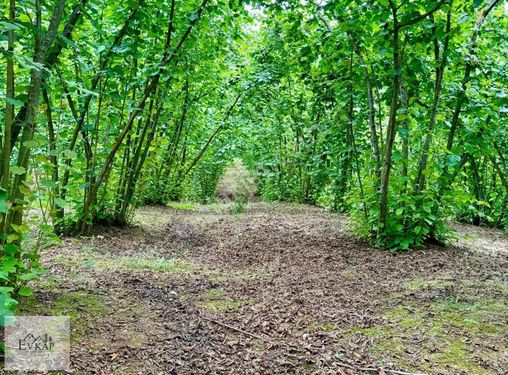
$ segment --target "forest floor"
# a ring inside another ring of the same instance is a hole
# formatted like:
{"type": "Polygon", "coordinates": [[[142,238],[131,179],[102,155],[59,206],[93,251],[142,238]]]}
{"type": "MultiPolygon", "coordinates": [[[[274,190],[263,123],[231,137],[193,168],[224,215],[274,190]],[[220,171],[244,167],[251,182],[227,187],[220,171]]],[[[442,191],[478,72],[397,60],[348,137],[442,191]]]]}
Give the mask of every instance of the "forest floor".
{"type": "MultiPolygon", "coordinates": [[[[179,203],[166,207],[146,207],[136,211],[135,226],[123,229],[103,229],[86,238],[67,238],[61,246],[43,252],[44,265],[49,271],[35,287],[36,293],[22,301],[19,315],[70,315],[72,328],[72,369],[74,374],[275,374],[282,373],[319,374],[396,373],[400,371],[434,374],[505,374],[508,366],[508,256],[501,251],[487,254],[484,250],[476,251],[475,241],[485,244],[480,229],[461,235],[460,247],[434,248],[396,255],[371,248],[351,234],[347,218],[315,207],[291,204],[250,203],[244,213],[231,213],[231,204],[200,206],[179,203]]],[[[496,247],[503,248],[507,237],[497,231],[496,247]]],[[[485,236],[492,236],[492,230],[486,230],[485,236]]]]}

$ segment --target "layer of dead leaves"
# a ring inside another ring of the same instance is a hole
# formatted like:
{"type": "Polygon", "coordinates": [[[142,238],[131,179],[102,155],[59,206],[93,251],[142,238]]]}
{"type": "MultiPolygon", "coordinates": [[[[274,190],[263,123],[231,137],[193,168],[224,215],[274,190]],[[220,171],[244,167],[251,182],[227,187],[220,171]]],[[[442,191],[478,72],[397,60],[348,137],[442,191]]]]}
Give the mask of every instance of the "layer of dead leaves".
{"type": "MultiPolygon", "coordinates": [[[[74,342],[72,349],[72,371],[76,374],[350,374],[367,372],[360,368],[380,369],[379,373],[404,370],[391,363],[381,363],[372,354],[370,341],[366,338],[348,334],[353,326],[366,328],[382,323],[380,312],[411,299],[443,297],[439,296],[407,296],[405,282],[417,278],[447,277],[453,280],[507,279],[508,259],[472,255],[459,248],[431,248],[417,252],[395,255],[371,248],[351,234],[346,217],[330,214],[320,209],[303,206],[255,204],[243,216],[213,211],[189,212],[163,209],[150,211],[164,222],[158,229],[142,227],[104,230],[92,242],[104,256],[135,256],[146,253],[163,257],[182,257],[197,266],[193,271],[178,274],[148,271],[109,270],[52,264],[51,256],[72,256],[80,247],[67,240],[67,246],[44,255],[52,274],[63,278],[60,293],[81,290],[100,297],[107,312],[98,317],[81,310],[86,329],[74,342]],[[223,290],[228,299],[247,301],[239,308],[215,311],[201,307],[197,303],[209,289],[223,290]]],[[[453,287],[443,293],[454,294],[453,287]]]]}

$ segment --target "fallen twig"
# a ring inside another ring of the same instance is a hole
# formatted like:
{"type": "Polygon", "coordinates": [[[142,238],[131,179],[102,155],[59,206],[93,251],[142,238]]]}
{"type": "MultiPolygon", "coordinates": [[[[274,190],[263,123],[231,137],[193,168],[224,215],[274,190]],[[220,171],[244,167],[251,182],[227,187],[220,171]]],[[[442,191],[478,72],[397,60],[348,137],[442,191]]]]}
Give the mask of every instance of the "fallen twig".
{"type": "Polygon", "coordinates": [[[370,372],[389,373],[399,375],[428,375],[424,373],[413,373],[396,370],[394,370],[383,368],[361,367],[353,366],[345,363],[339,362],[339,366],[357,371],[370,372]]]}
{"type": "MultiPolygon", "coordinates": [[[[345,363],[339,362],[339,366],[357,371],[372,372],[389,373],[397,375],[428,375],[423,373],[413,373],[401,371],[382,368],[364,367],[359,367],[350,365],[345,363]]],[[[209,318],[201,315],[201,318],[205,320],[216,324],[221,326],[241,333],[257,339],[263,341],[273,344],[271,340],[254,334],[250,332],[246,331],[225,323],[209,318]]]]}

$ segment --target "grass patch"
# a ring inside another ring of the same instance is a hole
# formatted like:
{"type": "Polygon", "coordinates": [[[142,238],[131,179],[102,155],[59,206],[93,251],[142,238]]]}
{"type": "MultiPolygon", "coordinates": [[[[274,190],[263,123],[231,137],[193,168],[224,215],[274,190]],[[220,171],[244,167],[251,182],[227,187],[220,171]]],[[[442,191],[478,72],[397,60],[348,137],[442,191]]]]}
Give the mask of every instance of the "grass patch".
{"type": "Polygon", "coordinates": [[[349,280],[353,280],[358,278],[360,276],[360,272],[357,270],[356,266],[351,266],[342,271],[342,275],[345,279],[349,280]]]}
{"type": "Polygon", "coordinates": [[[136,348],[141,347],[147,340],[147,336],[141,333],[140,334],[133,336],[129,341],[129,345],[136,348]]]}
{"type": "Polygon", "coordinates": [[[393,362],[406,369],[416,372],[486,374],[491,370],[490,365],[494,363],[499,367],[500,359],[507,350],[503,344],[503,338],[508,329],[508,315],[507,282],[500,280],[479,281],[475,280],[455,280],[446,277],[442,279],[432,280],[417,278],[408,280],[403,284],[408,293],[397,296],[414,299],[413,295],[419,296],[418,301],[395,307],[386,311],[382,316],[387,324],[370,327],[352,327],[346,337],[359,336],[372,343],[372,354],[380,363],[393,362]],[[411,362],[404,362],[411,352],[411,362]]]}
{"type": "Polygon", "coordinates": [[[187,211],[194,212],[199,210],[199,205],[195,203],[189,202],[185,202],[171,201],[166,204],[166,206],[173,209],[187,211]]]}
{"type": "Polygon", "coordinates": [[[448,366],[458,370],[471,370],[474,368],[477,372],[478,368],[471,363],[468,352],[466,344],[460,340],[456,339],[449,339],[444,346],[442,352],[436,355],[436,359],[438,360],[440,364],[448,366]]]}
{"type": "Polygon", "coordinates": [[[404,282],[404,285],[407,290],[411,292],[415,292],[423,289],[434,288],[447,288],[453,286],[453,282],[450,280],[434,279],[430,280],[421,278],[414,278],[416,279],[411,279],[404,282]]]}
{"type": "Polygon", "coordinates": [[[207,290],[200,295],[199,299],[196,303],[197,306],[208,310],[219,311],[224,311],[237,309],[249,303],[249,300],[239,299],[234,299],[226,297],[226,293],[224,289],[220,288],[212,288],[207,290]]]}
{"type": "Polygon", "coordinates": [[[81,317],[81,312],[95,316],[101,315],[107,312],[101,300],[98,296],[84,292],[70,292],[55,301],[51,313],[54,315],[67,315],[72,318],[77,319],[81,317]]]}
{"type": "Polygon", "coordinates": [[[57,255],[51,257],[51,263],[59,265],[62,265],[70,268],[74,266],[78,265],[81,260],[81,257],[77,256],[67,256],[57,255]]]}
{"type": "Polygon", "coordinates": [[[148,270],[160,272],[180,273],[191,272],[194,268],[192,263],[181,259],[147,258],[121,257],[106,259],[89,260],[85,262],[94,262],[94,264],[88,263],[90,266],[102,269],[120,269],[134,271],[139,271],[148,270]]]}
{"type": "Polygon", "coordinates": [[[372,342],[371,350],[371,354],[377,357],[379,357],[381,362],[394,361],[393,357],[398,359],[397,363],[403,367],[407,367],[406,363],[399,358],[405,354],[406,346],[403,341],[403,340],[398,334],[397,330],[391,327],[378,325],[377,326],[367,327],[352,327],[350,330],[350,334],[358,336],[358,335],[366,337],[365,339],[372,342]]]}
{"type": "Polygon", "coordinates": [[[79,265],[83,269],[87,268],[100,270],[119,269],[129,271],[147,271],[162,272],[181,273],[190,272],[195,269],[194,265],[190,262],[185,260],[176,258],[172,259],[146,257],[138,258],[128,256],[109,258],[99,258],[95,257],[85,258],[76,256],[72,257],[59,257],[52,258],[52,262],[70,267],[79,265]]]}
{"type": "Polygon", "coordinates": [[[34,282],[35,286],[36,289],[47,290],[56,290],[65,283],[65,281],[61,276],[55,275],[46,275],[37,280],[34,282]]]}
{"type": "Polygon", "coordinates": [[[203,294],[204,297],[210,299],[215,299],[223,297],[225,294],[224,290],[223,289],[211,288],[213,289],[209,289],[205,292],[203,294]]]}
{"type": "Polygon", "coordinates": [[[336,329],[337,327],[335,323],[331,322],[326,322],[322,324],[322,329],[327,332],[330,332],[336,329]]]}
{"type": "MultiPolygon", "coordinates": [[[[479,374],[488,373],[487,369],[481,367],[475,359],[488,357],[491,353],[486,353],[481,345],[474,345],[475,342],[494,347],[502,341],[504,333],[508,331],[508,306],[505,302],[480,299],[473,301],[460,301],[456,299],[446,299],[437,301],[420,306],[399,306],[393,309],[386,311],[383,317],[387,322],[387,326],[376,326],[367,328],[353,327],[351,332],[369,337],[373,342],[373,355],[384,360],[389,360],[407,368],[403,360],[405,351],[419,353],[419,357],[426,357],[432,365],[432,371],[442,370],[447,371],[479,374]],[[419,344],[414,344],[417,337],[419,344]]],[[[420,369],[426,369],[426,363],[422,361],[420,369]]]]}
{"type": "Polygon", "coordinates": [[[71,334],[74,338],[82,335],[89,329],[88,324],[107,313],[107,310],[99,296],[82,291],[77,292],[70,292],[63,295],[52,301],[39,301],[36,294],[30,297],[25,297],[20,299],[18,307],[15,311],[15,315],[23,315],[27,316],[34,315],[61,316],[69,316],[71,321],[71,334]]]}
{"type": "Polygon", "coordinates": [[[64,265],[68,267],[79,266],[85,269],[87,268],[100,270],[119,269],[131,271],[151,271],[158,272],[181,273],[192,272],[195,268],[191,262],[181,259],[174,259],[143,257],[133,257],[125,256],[109,258],[99,258],[95,257],[85,258],[77,256],[64,257],[60,256],[52,258],[52,263],[64,265]]]}
{"type": "Polygon", "coordinates": [[[238,214],[243,213],[246,211],[248,204],[248,196],[246,195],[245,195],[238,196],[233,205],[229,207],[229,212],[233,214],[238,214]]]}
{"type": "Polygon", "coordinates": [[[81,245],[80,251],[86,254],[88,254],[94,252],[96,250],[94,246],[84,245],[82,247],[81,245]]]}

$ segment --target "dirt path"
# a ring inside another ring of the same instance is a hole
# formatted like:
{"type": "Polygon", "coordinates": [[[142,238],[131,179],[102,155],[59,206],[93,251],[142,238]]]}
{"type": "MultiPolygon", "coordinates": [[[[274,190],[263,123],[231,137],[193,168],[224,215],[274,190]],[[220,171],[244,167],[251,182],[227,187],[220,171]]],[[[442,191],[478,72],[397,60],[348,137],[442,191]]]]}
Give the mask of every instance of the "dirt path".
{"type": "Polygon", "coordinates": [[[479,252],[493,256],[500,255],[508,258],[508,235],[503,230],[494,228],[476,227],[471,225],[461,224],[456,224],[453,226],[456,231],[457,237],[454,243],[457,246],[462,247],[470,251],[479,252]]]}
{"type": "Polygon", "coordinates": [[[40,292],[24,301],[20,314],[63,314],[72,316],[72,366],[74,374],[348,374],[405,371],[438,374],[505,374],[508,364],[508,258],[502,254],[495,258],[458,248],[436,248],[396,256],[370,248],[350,234],[345,217],[307,206],[257,203],[250,205],[245,213],[233,214],[223,205],[200,207],[183,204],[170,208],[145,208],[137,212],[137,226],[126,229],[112,229],[101,231],[91,238],[66,240],[65,245],[45,252],[42,258],[50,271],[37,287],[40,292]],[[370,372],[361,368],[382,369],[370,372]]]}

